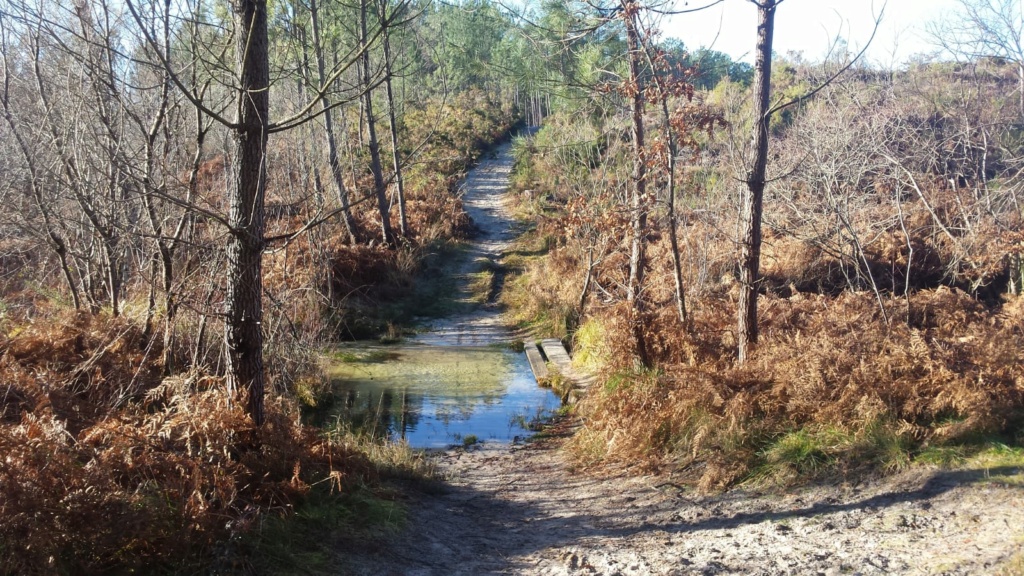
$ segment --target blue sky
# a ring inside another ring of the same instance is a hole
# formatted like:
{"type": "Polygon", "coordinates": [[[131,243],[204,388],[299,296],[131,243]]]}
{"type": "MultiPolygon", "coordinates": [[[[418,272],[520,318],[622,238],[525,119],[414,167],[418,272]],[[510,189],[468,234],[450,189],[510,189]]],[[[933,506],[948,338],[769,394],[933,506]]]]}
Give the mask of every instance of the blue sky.
{"type": "MultiPolygon", "coordinates": [[[[838,34],[848,41],[851,48],[860,49],[870,37],[874,21],[873,14],[877,14],[884,4],[884,0],[786,0],[778,7],[774,40],[775,52],[783,54],[789,51],[802,51],[807,59],[818,59],[823,56],[833,38],[838,34]]],[[[660,26],[665,36],[679,38],[690,49],[709,46],[751,63],[756,36],[756,7],[747,0],[725,0],[720,4],[699,13],[674,16],[660,26]]],[[[951,12],[957,0],[888,0],[883,21],[878,34],[867,55],[872,62],[882,65],[899,64],[914,54],[931,52],[935,49],[928,41],[927,24],[951,12]]],[[[680,0],[676,9],[692,8],[707,4],[712,0],[680,0]]]]}

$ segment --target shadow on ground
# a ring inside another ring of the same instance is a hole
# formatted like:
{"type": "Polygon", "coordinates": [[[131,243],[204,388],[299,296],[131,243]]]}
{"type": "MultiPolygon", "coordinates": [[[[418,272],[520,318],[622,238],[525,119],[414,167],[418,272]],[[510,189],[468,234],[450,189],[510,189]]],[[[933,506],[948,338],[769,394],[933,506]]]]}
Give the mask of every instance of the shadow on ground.
{"type": "MultiPolygon", "coordinates": [[[[494,448],[480,453],[449,453],[447,465],[457,476],[445,494],[420,497],[412,503],[409,529],[350,564],[354,574],[558,574],[584,570],[591,573],[778,573],[788,567],[795,573],[822,571],[841,564],[839,556],[809,534],[828,540],[850,540],[844,563],[864,574],[875,564],[878,572],[906,572],[916,565],[898,549],[889,557],[874,540],[894,541],[892,534],[914,537],[929,534],[958,514],[957,497],[942,498],[949,493],[987,482],[990,475],[1021,475],[1021,469],[1008,468],[918,473],[876,493],[822,487],[805,489],[798,494],[760,494],[739,490],[716,496],[699,496],[651,486],[651,480],[624,477],[604,479],[568,472],[553,454],[537,455],[535,449],[519,449],[512,454],[494,448]]],[[[1024,497],[1021,487],[991,487],[1002,496],[1024,497]]],[[[926,549],[907,550],[906,554],[929,554],[926,549]]],[[[1009,553],[995,550],[997,560],[1009,553]]]]}

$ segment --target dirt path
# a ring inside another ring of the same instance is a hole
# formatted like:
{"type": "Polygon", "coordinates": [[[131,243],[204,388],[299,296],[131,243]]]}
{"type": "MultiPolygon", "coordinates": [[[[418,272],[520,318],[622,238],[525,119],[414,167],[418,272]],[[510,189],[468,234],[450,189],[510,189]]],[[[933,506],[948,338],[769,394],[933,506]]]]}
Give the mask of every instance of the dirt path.
{"type": "Polygon", "coordinates": [[[627,575],[674,574],[992,574],[1020,549],[1024,523],[1024,489],[985,483],[985,471],[944,472],[916,471],[871,484],[815,488],[771,496],[738,490],[710,498],[685,492],[657,477],[597,477],[571,470],[554,442],[526,447],[488,446],[438,455],[440,465],[451,477],[449,490],[440,495],[423,496],[410,503],[409,527],[395,539],[351,563],[352,573],[394,575],[518,574],[537,575],[582,574],[627,575]]]}
{"type": "MultiPolygon", "coordinates": [[[[461,187],[463,207],[473,222],[476,232],[472,240],[468,243],[464,257],[453,272],[458,278],[459,300],[468,303],[473,297],[471,286],[471,275],[490,265],[496,266],[514,237],[513,220],[507,208],[505,195],[513,162],[510,143],[504,143],[470,172],[461,187]]],[[[417,336],[416,340],[425,344],[475,346],[507,341],[511,335],[502,321],[500,312],[495,305],[469,306],[469,311],[446,319],[432,322],[430,332],[417,336]]]]}
{"type": "MultiPolygon", "coordinates": [[[[555,575],[562,574],[642,575],[658,574],[992,574],[1022,547],[1024,532],[1024,477],[1021,470],[951,471],[915,470],[886,480],[862,484],[820,487],[778,494],[762,494],[739,490],[710,498],[685,491],[662,476],[593,475],[573,469],[559,449],[560,440],[550,439],[524,446],[486,445],[437,453],[438,466],[449,480],[441,494],[417,495],[409,503],[408,528],[391,539],[348,546],[342,573],[433,576],[497,574],[555,575]],[[998,485],[987,479],[994,474],[1015,474],[1016,486],[998,485]]],[[[512,236],[501,200],[511,162],[507,146],[469,176],[465,199],[468,210],[483,232],[471,252],[475,258],[497,258],[512,236]]],[[[497,311],[486,308],[442,322],[426,339],[441,344],[480,344],[508,338],[497,311]]],[[[468,262],[463,275],[479,265],[468,262]]]]}

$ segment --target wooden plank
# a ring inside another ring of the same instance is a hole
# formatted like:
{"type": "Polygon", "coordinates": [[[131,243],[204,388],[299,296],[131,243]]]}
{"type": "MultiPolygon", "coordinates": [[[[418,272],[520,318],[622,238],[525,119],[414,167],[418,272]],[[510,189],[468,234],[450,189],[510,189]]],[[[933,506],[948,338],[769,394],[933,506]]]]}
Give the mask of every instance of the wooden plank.
{"type": "Polygon", "coordinates": [[[534,375],[538,383],[546,380],[549,376],[547,365],[542,356],[536,344],[532,342],[529,342],[524,345],[526,355],[534,375]]]}
{"type": "Polygon", "coordinates": [[[571,360],[567,351],[561,341],[557,339],[545,339],[541,341],[541,347],[548,360],[556,366],[560,373],[567,376],[571,374],[571,360]]]}

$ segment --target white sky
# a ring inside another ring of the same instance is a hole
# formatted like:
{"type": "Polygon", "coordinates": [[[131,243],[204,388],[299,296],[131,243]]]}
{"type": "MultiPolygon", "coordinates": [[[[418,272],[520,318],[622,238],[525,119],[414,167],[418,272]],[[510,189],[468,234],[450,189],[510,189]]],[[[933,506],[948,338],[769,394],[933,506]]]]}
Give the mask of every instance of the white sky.
{"type": "MultiPolygon", "coordinates": [[[[821,59],[833,39],[837,34],[847,41],[851,49],[858,50],[870,39],[875,15],[881,10],[885,0],[785,0],[776,11],[774,49],[776,53],[784,54],[790,51],[802,51],[809,60],[821,59]]],[[[747,0],[725,0],[721,4],[700,12],[674,16],[662,25],[663,36],[679,38],[690,50],[705,46],[729,54],[735,59],[751,62],[756,38],[757,8],[747,0]]],[[[932,52],[935,48],[928,41],[927,24],[952,11],[957,0],[888,0],[883,20],[878,33],[867,54],[868,59],[876,64],[891,65],[903,62],[915,54],[932,52]]],[[[711,0],[678,0],[677,10],[707,5],[711,0]]]]}

